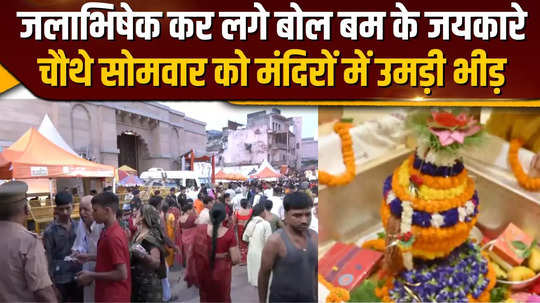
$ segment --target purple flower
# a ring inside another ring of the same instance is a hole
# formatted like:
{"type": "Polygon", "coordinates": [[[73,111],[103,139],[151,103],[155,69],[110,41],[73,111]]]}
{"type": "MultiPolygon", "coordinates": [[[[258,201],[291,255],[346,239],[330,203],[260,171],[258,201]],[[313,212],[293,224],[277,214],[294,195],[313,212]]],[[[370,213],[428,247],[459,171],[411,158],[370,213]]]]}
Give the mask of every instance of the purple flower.
{"type": "Polygon", "coordinates": [[[389,190],[391,190],[392,186],[391,185],[392,179],[392,175],[390,175],[385,181],[383,187],[383,196],[387,197],[386,196],[389,190]]]}
{"type": "Polygon", "coordinates": [[[424,227],[430,227],[431,225],[431,214],[421,211],[414,211],[413,214],[412,218],[412,222],[414,225],[418,225],[424,227]]]}
{"type": "Polygon", "coordinates": [[[441,214],[444,218],[444,222],[443,227],[453,226],[454,225],[458,222],[459,218],[459,214],[457,208],[454,208],[444,212],[441,212],[441,214]]]}
{"type": "Polygon", "coordinates": [[[390,209],[392,213],[393,214],[399,217],[400,217],[403,210],[403,208],[401,205],[401,201],[397,198],[390,202],[390,209]]]}
{"type": "Polygon", "coordinates": [[[418,157],[415,153],[415,158],[413,163],[414,169],[420,170],[421,173],[433,176],[455,176],[462,172],[464,168],[462,161],[457,161],[452,167],[446,166],[437,166],[433,164],[424,161],[418,158],[418,157]]]}

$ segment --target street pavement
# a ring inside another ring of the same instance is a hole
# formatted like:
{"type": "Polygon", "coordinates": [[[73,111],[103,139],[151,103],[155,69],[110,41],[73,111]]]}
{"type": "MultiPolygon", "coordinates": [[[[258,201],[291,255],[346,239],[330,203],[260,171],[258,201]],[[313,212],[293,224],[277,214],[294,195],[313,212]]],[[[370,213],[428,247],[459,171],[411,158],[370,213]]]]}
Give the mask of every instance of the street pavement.
{"type": "MultiPolygon", "coordinates": [[[[231,298],[232,302],[239,302],[254,303],[258,302],[258,295],[257,288],[249,284],[247,278],[247,266],[241,266],[235,265],[232,269],[231,298]]],[[[199,303],[199,290],[195,287],[188,288],[183,278],[184,276],[184,271],[178,267],[172,268],[169,274],[169,280],[171,285],[172,295],[171,302],[176,302],[199,303]]]]}

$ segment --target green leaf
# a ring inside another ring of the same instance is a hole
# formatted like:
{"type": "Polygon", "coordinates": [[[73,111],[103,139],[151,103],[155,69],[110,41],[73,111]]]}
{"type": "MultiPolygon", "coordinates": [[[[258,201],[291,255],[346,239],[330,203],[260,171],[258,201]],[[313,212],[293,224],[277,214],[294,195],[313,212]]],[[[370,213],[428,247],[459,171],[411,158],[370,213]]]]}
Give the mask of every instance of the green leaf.
{"type": "Polygon", "coordinates": [[[340,122],[347,123],[353,123],[353,118],[342,118],[341,117],[340,122]]]}
{"type": "Polygon", "coordinates": [[[527,245],[524,242],[520,241],[512,241],[512,244],[516,249],[521,250],[525,250],[527,249],[527,245]]]}
{"type": "Polygon", "coordinates": [[[494,287],[490,292],[490,301],[493,302],[502,302],[506,299],[508,291],[508,287],[506,286],[496,286],[498,287],[494,287]]]}
{"type": "Polygon", "coordinates": [[[350,294],[350,298],[349,302],[381,302],[381,300],[375,295],[375,291],[376,285],[372,280],[367,279],[358,287],[353,290],[350,294]]]}
{"type": "Polygon", "coordinates": [[[386,236],[385,232],[381,232],[377,233],[378,240],[379,239],[384,239],[386,236]]]}
{"type": "Polygon", "coordinates": [[[534,240],[533,240],[531,244],[522,254],[522,258],[529,258],[529,257],[531,254],[533,249],[536,247],[537,243],[536,239],[534,240]]]}

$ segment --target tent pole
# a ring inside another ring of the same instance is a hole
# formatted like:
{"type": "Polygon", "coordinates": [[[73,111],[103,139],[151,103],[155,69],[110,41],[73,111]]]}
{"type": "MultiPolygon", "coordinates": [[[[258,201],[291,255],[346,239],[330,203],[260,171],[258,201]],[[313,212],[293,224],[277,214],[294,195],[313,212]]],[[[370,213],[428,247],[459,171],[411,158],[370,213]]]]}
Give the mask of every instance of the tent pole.
{"type": "Polygon", "coordinates": [[[52,186],[52,181],[49,177],[48,181],[49,179],[49,189],[51,204],[53,200],[52,193],[53,195],[52,186]]]}
{"type": "Polygon", "coordinates": [[[214,184],[215,184],[215,156],[213,153],[211,160],[212,167],[211,176],[211,183],[214,184]]]}

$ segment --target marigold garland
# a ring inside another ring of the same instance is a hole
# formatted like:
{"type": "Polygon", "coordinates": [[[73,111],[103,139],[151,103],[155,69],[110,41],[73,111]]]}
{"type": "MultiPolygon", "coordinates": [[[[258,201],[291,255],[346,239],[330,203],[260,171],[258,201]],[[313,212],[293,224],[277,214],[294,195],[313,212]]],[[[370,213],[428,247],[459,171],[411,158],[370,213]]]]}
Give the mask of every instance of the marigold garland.
{"type": "Polygon", "coordinates": [[[375,288],[375,296],[376,296],[381,299],[382,302],[393,302],[390,297],[389,295],[389,291],[393,286],[393,277],[389,277],[391,278],[388,278],[385,284],[381,287],[379,287],[375,288]]]}
{"type": "MultiPolygon", "coordinates": [[[[426,200],[437,200],[450,199],[460,195],[465,191],[468,182],[463,182],[455,187],[446,189],[437,189],[431,188],[425,185],[419,186],[418,191],[418,198],[426,200]]],[[[408,171],[409,162],[407,159],[400,167],[398,171],[398,175],[399,183],[405,188],[409,188],[411,176],[408,171]]]]}
{"type": "Polygon", "coordinates": [[[324,278],[321,274],[318,274],[318,281],[326,287],[330,292],[330,293],[326,298],[326,303],[332,303],[347,302],[350,300],[350,296],[349,292],[345,289],[340,287],[336,287],[326,280],[324,278]]]}
{"type": "Polygon", "coordinates": [[[520,186],[528,190],[532,191],[536,191],[540,190],[540,177],[534,178],[528,176],[523,169],[519,160],[518,154],[519,150],[524,143],[519,139],[513,139],[510,143],[510,147],[508,153],[508,157],[509,163],[514,174],[520,186]]]}
{"type": "Polygon", "coordinates": [[[421,173],[420,171],[414,168],[413,163],[414,159],[414,155],[412,155],[408,160],[409,165],[408,172],[409,175],[417,175],[423,180],[423,184],[428,187],[435,189],[450,189],[456,187],[465,183],[468,177],[468,173],[466,169],[463,169],[461,173],[453,177],[445,177],[433,176],[421,173]]]}
{"type": "Polygon", "coordinates": [[[411,201],[415,210],[425,211],[431,213],[442,212],[456,207],[464,206],[466,202],[470,200],[474,194],[475,188],[474,181],[470,178],[467,179],[467,186],[464,192],[460,195],[449,199],[433,200],[428,200],[412,197],[404,187],[399,184],[399,167],[394,173],[392,179],[392,189],[398,198],[403,201],[411,201]]]}
{"type": "MultiPolygon", "coordinates": [[[[462,244],[468,238],[470,231],[478,219],[476,215],[470,222],[460,222],[454,226],[441,228],[430,227],[426,228],[414,225],[412,227],[412,232],[415,237],[415,240],[412,251],[414,256],[426,259],[432,259],[446,256],[455,248],[462,244]]],[[[381,216],[384,228],[386,228],[388,220],[391,215],[390,209],[383,199],[381,206],[381,216]]]]}
{"type": "Polygon", "coordinates": [[[319,170],[319,183],[324,184],[330,186],[334,186],[345,185],[349,183],[354,179],[356,167],[355,162],[355,158],[352,139],[349,131],[352,126],[352,124],[348,122],[337,122],[334,126],[334,131],[339,135],[341,140],[342,150],[343,162],[346,168],[345,172],[339,176],[330,174],[324,171],[319,170]]]}
{"type": "Polygon", "coordinates": [[[372,240],[369,240],[363,243],[361,247],[364,248],[380,251],[382,251],[384,252],[386,248],[385,239],[376,239],[372,240]]]}

